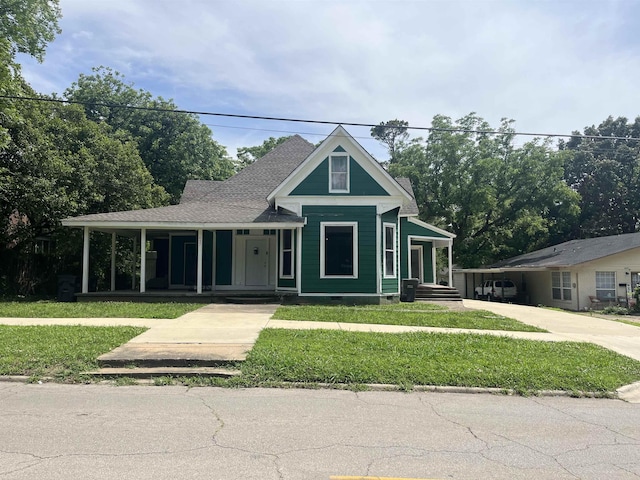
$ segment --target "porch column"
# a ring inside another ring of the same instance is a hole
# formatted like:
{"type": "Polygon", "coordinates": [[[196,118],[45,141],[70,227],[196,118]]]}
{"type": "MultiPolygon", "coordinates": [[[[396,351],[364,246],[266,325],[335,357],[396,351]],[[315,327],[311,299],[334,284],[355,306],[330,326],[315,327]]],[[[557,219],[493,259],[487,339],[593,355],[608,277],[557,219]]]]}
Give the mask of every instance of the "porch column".
{"type": "Polygon", "coordinates": [[[135,290],[136,282],[136,275],[137,253],[137,237],[138,236],[134,235],[133,240],[133,250],[131,272],[132,278],[132,290],[135,290]]]}
{"type": "Polygon", "coordinates": [[[83,251],[82,274],[82,293],[88,293],[89,281],[89,253],[90,235],[90,231],[88,226],[84,226],[83,251]]]}
{"type": "Polygon", "coordinates": [[[296,284],[296,289],[298,294],[302,293],[301,292],[301,282],[302,260],[302,228],[297,226],[296,231],[296,284]]]}
{"type": "Polygon", "coordinates": [[[111,267],[110,290],[115,292],[116,287],[116,283],[115,279],[116,273],[116,259],[115,255],[116,247],[116,233],[113,231],[111,241],[111,267]]]}
{"type": "Polygon", "coordinates": [[[145,293],[146,285],[146,228],[141,228],[140,261],[140,293],[145,293]]]}
{"type": "Polygon", "coordinates": [[[452,252],[453,240],[449,240],[448,251],[448,258],[449,284],[448,282],[449,287],[453,287],[453,283],[452,262],[452,252]]]}
{"type": "Polygon", "coordinates": [[[203,230],[198,228],[197,233],[197,294],[202,294],[203,274],[203,230]]]}

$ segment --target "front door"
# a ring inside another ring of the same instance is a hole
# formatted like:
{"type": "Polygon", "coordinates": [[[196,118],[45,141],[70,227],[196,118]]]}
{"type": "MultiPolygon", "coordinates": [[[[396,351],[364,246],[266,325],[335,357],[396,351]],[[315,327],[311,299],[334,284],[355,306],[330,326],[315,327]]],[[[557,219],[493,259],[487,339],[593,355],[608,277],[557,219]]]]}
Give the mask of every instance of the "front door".
{"type": "Polygon", "coordinates": [[[246,243],[245,264],[245,286],[268,286],[268,268],[269,262],[268,239],[247,239],[246,243]]]}
{"type": "Polygon", "coordinates": [[[422,246],[411,246],[411,266],[410,277],[419,279],[420,283],[424,283],[423,276],[423,251],[422,246]]]}

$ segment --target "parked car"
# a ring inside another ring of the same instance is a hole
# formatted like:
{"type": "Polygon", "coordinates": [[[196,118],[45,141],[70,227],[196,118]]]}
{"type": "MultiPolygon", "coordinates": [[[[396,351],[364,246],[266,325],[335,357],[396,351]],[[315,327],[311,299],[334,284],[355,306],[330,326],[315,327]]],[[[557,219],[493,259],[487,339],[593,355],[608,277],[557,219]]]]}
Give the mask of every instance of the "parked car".
{"type": "Polygon", "coordinates": [[[475,288],[474,294],[474,298],[485,298],[488,300],[493,300],[514,299],[517,295],[517,286],[510,280],[502,279],[500,280],[487,280],[481,285],[475,288]]]}

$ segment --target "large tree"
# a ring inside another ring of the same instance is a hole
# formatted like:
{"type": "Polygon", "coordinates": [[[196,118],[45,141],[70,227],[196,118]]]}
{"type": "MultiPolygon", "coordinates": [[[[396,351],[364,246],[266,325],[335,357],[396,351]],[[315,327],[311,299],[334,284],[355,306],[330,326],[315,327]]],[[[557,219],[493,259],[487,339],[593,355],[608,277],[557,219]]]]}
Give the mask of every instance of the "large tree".
{"type": "Polygon", "coordinates": [[[397,176],[408,176],[411,180],[423,220],[451,231],[457,235],[454,252],[456,262],[465,267],[474,267],[538,248],[565,234],[578,212],[576,194],[563,182],[563,158],[544,141],[535,140],[518,147],[514,146],[514,132],[510,121],[503,121],[496,135],[467,132],[471,130],[494,130],[484,120],[471,113],[454,123],[449,117],[437,115],[433,120],[434,129],[426,139],[416,138],[396,152],[396,162],[390,165],[390,172],[397,176]]]}
{"type": "Polygon", "coordinates": [[[640,116],[630,123],[625,117],[609,117],[598,126],[584,128],[584,135],[600,137],[613,136],[622,139],[586,138],[576,136],[565,142],[561,142],[560,148],[566,152],[565,177],[567,182],[581,197],[581,212],[579,220],[573,232],[574,237],[584,238],[637,232],[640,227],[640,116]]]}
{"type": "Polygon", "coordinates": [[[87,117],[91,120],[109,125],[115,131],[126,132],[135,140],[140,156],[158,184],[164,187],[169,194],[172,203],[179,201],[185,182],[189,179],[216,180],[225,179],[233,173],[233,164],[224,147],[212,139],[212,131],[200,122],[196,115],[174,112],[178,108],[172,101],[158,97],[154,98],[150,92],[134,88],[133,84],[127,83],[122,75],[106,67],[93,68],[93,75],[81,74],[64,95],[67,99],[83,103],[87,117]]]}
{"type": "Polygon", "coordinates": [[[409,137],[408,129],[409,123],[406,121],[395,119],[386,122],[382,122],[378,125],[371,128],[371,135],[386,146],[390,157],[389,161],[390,165],[396,161],[396,151],[409,137]]]}

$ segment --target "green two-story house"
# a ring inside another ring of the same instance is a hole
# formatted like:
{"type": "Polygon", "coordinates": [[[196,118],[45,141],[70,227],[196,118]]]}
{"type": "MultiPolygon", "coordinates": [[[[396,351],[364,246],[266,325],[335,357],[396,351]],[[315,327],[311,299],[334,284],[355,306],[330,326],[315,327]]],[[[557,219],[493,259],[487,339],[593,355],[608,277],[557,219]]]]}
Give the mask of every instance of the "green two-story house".
{"type": "Polygon", "coordinates": [[[187,292],[191,295],[216,296],[271,292],[309,300],[329,299],[375,303],[398,300],[401,288],[401,279],[411,277],[427,284],[436,282],[435,254],[436,248],[447,248],[450,272],[454,235],[418,220],[418,208],[408,179],[395,179],[339,125],[317,148],[297,134],[226,181],[188,181],[179,204],[160,208],[86,215],[63,220],[64,226],[84,228],[82,295],[89,295],[91,233],[97,231],[110,233],[112,240],[111,290],[116,291],[115,253],[117,242],[132,238],[137,262],[131,285],[138,295],[166,295],[187,292]]]}

